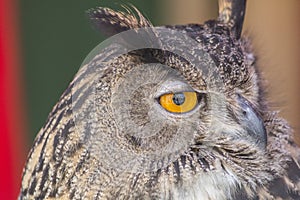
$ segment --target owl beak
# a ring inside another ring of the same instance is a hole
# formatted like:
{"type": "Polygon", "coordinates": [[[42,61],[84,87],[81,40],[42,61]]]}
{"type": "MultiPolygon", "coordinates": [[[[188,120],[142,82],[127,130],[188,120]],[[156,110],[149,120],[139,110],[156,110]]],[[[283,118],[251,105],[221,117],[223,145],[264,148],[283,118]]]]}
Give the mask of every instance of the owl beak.
{"type": "Polygon", "coordinates": [[[241,108],[242,113],[239,118],[238,116],[239,122],[247,132],[249,135],[251,137],[256,141],[257,145],[263,148],[265,148],[267,144],[267,136],[263,120],[259,113],[255,110],[253,105],[246,99],[240,95],[238,95],[238,102],[241,108]]]}
{"type": "Polygon", "coordinates": [[[246,0],[219,0],[219,18],[217,18],[233,30],[232,31],[235,35],[237,39],[239,39],[241,35],[244,20],[246,5],[246,0]]]}

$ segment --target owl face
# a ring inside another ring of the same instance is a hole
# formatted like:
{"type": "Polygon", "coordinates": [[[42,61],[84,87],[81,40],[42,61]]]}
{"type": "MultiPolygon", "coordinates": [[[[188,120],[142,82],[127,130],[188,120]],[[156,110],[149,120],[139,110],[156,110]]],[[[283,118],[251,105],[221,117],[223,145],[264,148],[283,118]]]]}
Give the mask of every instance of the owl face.
{"type": "Polygon", "coordinates": [[[78,118],[74,122],[79,127],[86,127],[79,131],[91,136],[86,147],[97,159],[102,169],[111,170],[120,175],[125,182],[132,181],[132,176],[139,174],[148,182],[156,175],[155,191],[165,191],[169,190],[159,183],[166,181],[173,184],[182,181],[183,185],[180,193],[192,186],[195,180],[199,180],[192,191],[201,191],[200,196],[213,188],[224,186],[222,192],[214,192],[219,198],[234,194],[234,190],[243,182],[249,182],[251,187],[255,187],[257,178],[263,177],[260,181],[266,181],[270,175],[265,171],[268,165],[266,129],[257,102],[257,82],[255,74],[255,68],[247,59],[247,54],[233,36],[223,34],[228,32],[227,27],[217,24],[212,27],[209,25],[194,27],[195,32],[189,32],[179,27],[141,28],[137,30],[129,30],[114,36],[112,40],[107,42],[108,46],[94,49],[101,52],[84,66],[73,83],[75,88],[73,98],[74,106],[73,111],[78,118]],[[76,108],[77,102],[81,99],[93,99],[93,101],[84,101],[80,107],[76,108]],[[213,32],[215,28],[222,30],[222,34],[213,32]],[[258,164],[264,164],[266,168],[257,168],[258,164]],[[76,98],[75,93],[87,95],[76,98]],[[204,189],[200,183],[209,183],[204,189]],[[98,122],[89,125],[91,120],[98,122]],[[81,82],[83,76],[86,85],[81,82]],[[146,41],[154,41],[151,45],[146,41]],[[82,107],[90,108],[83,111],[82,107]],[[217,54],[213,48],[217,48],[217,54]],[[130,38],[134,39],[131,43],[130,38]],[[123,41],[118,43],[114,41],[123,41]]]}

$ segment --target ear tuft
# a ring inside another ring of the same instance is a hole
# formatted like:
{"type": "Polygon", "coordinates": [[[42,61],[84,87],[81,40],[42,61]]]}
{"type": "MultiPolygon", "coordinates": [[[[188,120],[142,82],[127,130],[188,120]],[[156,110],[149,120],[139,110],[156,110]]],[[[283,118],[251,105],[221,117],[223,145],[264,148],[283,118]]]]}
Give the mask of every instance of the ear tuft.
{"type": "Polygon", "coordinates": [[[231,31],[234,33],[236,38],[240,40],[244,20],[246,5],[246,0],[219,0],[219,20],[223,22],[225,24],[230,27],[231,31]]]}
{"type": "Polygon", "coordinates": [[[105,35],[109,36],[131,29],[146,27],[150,27],[152,26],[150,22],[142,15],[138,9],[133,6],[131,6],[135,12],[136,14],[128,7],[123,6],[123,7],[126,11],[127,12],[115,11],[109,8],[104,8],[100,7],[93,9],[88,10],[87,12],[88,16],[97,29],[101,31],[105,35]]]}

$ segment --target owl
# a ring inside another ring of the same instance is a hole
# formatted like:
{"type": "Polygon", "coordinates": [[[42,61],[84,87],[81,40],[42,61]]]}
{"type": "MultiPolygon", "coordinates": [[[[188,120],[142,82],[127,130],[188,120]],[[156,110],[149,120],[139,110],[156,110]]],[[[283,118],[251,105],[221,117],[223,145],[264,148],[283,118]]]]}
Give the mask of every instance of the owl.
{"type": "Polygon", "coordinates": [[[292,136],[292,131],[287,122],[268,106],[261,76],[249,40],[241,36],[246,4],[246,0],[219,0],[219,19],[206,21],[203,25],[195,24],[155,27],[134,7],[124,7],[126,11],[115,11],[108,8],[98,8],[89,10],[88,15],[99,30],[110,37],[94,49],[84,62],[82,66],[49,115],[48,119],[36,138],[24,169],[19,199],[189,199],[233,200],[238,199],[300,199],[300,185],[299,150],[292,136]]]}

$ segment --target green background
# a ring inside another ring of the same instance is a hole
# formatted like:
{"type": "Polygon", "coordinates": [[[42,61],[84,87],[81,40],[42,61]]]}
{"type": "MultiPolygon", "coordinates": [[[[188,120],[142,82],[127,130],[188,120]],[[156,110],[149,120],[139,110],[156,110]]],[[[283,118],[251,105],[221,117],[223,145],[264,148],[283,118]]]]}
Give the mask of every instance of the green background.
{"type": "Polygon", "coordinates": [[[97,45],[106,38],[93,28],[85,13],[86,10],[100,6],[114,8],[112,9],[123,10],[120,5],[134,5],[148,18],[155,24],[159,23],[158,5],[158,1],[146,1],[136,0],[119,2],[115,1],[101,0],[86,1],[82,0],[53,0],[49,1],[27,0],[20,1],[21,37],[21,48],[25,79],[25,83],[24,88],[25,90],[28,131],[30,135],[28,142],[31,143],[38,131],[44,124],[49,113],[76,73],[85,57],[97,45]]]}

